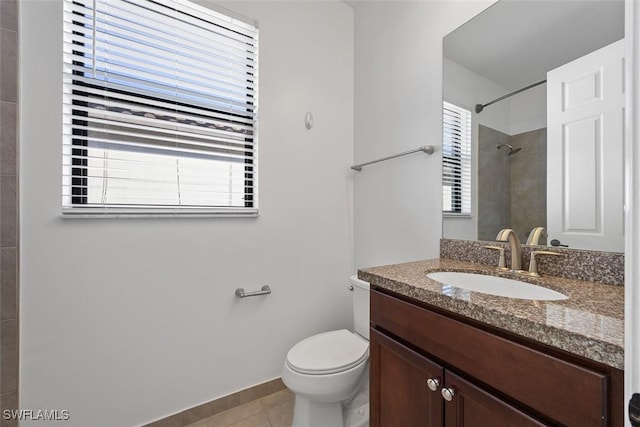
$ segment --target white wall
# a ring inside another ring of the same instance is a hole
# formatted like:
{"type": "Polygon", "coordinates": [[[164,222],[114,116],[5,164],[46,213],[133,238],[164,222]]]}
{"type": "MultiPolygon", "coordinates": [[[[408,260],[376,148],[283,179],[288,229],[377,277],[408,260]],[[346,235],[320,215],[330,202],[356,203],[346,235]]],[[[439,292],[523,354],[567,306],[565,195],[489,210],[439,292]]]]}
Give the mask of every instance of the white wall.
{"type": "Polygon", "coordinates": [[[477,125],[481,124],[509,135],[510,127],[510,107],[508,102],[499,102],[487,107],[480,113],[475,113],[475,104],[485,104],[509,92],[508,90],[494,82],[445,57],[444,64],[444,99],[459,106],[467,108],[472,112],[474,127],[477,131],[477,125]]]}
{"type": "Polygon", "coordinates": [[[352,227],[353,97],[353,10],[341,2],[247,2],[226,4],[230,8],[260,21],[260,217],[256,219],[61,219],[61,5],[59,1],[22,1],[21,6],[21,231],[22,235],[21,276],[20,402],[23,409],[68,409],[72,418],[63,426],[123,426],[141,424],[280,376],[280,369],[287,350],[299,339],[319,331],[350,326],[350,295],[346,290],[348,276],[354,273],[352,227]],[[257,289],[268,283],[274,291],[271,296],[240,300],[234,296],[235,288],[257,289]],[[316,126],[308,132],[303,125],[306,110],[314,113],[316,126]]]}
{"type": "Polygon", "coordinates": [[[517,135],[522,133],[547,127],[547,85],[543,84],[515,95],[507,100],[510,111],[510,129],[507,133],[511,135],[517,135]]]}
{"type": "Polygon", "coordinates": [[[416,148],[424,144],[437,146],[437,152],[431,156],[420,153],[367,167],[355,177],[355,261],[357,267],[361,267],[437,257],[442,229],[441,149],[442,77],[442,37],[488,6],[494,1],[473,1],[363,2],[354,2],[355,24],[355,124],[354,155],[357,163],[416,148]]]}
{"type": "MultiPolygon", "coordinates": [[[[629,96],[626,103],[625,130],[625,206],[625,256],[632,260],[638,259],[640,252],[640,149],[640,124],[637,119],[640,107],[640,4],[632,0],[626,0],[625,5],[625,39],[627,39],[625,84],[629,96]]],[[[629,402],[633,393],[640,393],[640,309],[640,264],[636,262],[627,262],[625,266],[625,392],[624,402],[629,402]]],[[[629,407],[625,404],[625,419],[629,419],[629,407]]]]}
{"type": "Polygon", "coordinates": [[[448,238],[457,239],[476,240],[478,235],[477,231],[478,191],[477,181],[478,169],[478,134],[479,125],[487,126],[505,133],[509,133],[510,125],[510,116],[509,103],[496,103],[479,113],[475,113],[475,104],[484,104],[503,95],[509,91],[495,83],[447,58],[444,58],[444,76],[443,83],[445,100],[459,106],[470,110],[472,115],[472,134],[471,138],[472,148],[472,209],[471,216],[448,216],[443,218],[443,228],[442,235],[448,238]]]}

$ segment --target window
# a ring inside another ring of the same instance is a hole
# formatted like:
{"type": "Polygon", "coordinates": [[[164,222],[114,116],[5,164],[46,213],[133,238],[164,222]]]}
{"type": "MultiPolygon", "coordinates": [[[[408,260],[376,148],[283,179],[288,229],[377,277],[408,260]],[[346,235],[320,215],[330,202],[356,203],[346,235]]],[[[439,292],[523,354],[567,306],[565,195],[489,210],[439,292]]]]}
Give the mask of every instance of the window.
{"type": "Polygon", "coordinates": [[[183,0],[64,0],[63,107],[63,214],[99,214],[156,213],[257,215],[257,64],[258,36],[256,24],[240,18],[228,16],[183,0]]]}
{"type": "Polygon", "coordinates": [[[471,215],[471,112],[446,102],[443,102],[443,145],[442,150],[443,154],[443,213],[458,215],[471,215]]]}

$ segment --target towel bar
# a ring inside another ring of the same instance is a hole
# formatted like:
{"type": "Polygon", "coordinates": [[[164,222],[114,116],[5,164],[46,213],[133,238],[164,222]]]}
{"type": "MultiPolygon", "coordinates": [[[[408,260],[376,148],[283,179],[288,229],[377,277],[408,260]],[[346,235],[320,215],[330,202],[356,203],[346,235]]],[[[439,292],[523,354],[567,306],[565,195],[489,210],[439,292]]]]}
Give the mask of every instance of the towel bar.
{"type": "Polygon", "coordinates": [[[364,163],[356,165],[351,166],[351,169],[358,171],[361,171],[363,166],[365,166],[383,161],[384,161],[411,154],[422,151],[427,154],[434,154],[434,147],[430,145],[428,146],[423,146],[416,149],[389,156],[379,159],[364,163]]]}

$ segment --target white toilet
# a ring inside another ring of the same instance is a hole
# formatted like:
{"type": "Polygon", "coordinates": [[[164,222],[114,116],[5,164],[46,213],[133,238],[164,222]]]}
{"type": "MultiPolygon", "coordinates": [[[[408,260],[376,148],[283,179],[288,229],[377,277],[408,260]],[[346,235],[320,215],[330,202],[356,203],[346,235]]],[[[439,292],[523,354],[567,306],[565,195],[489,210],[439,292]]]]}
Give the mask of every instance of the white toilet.
{"type": "Polygon", "coordinates": [[[295,395],[293,427],[369,427],[369,362],[369,284],[352,276],[350,280],[353,290],[354,333],[345,329],[326,332],[314,335],[299,342],[290,349],[285,360],[282,375],[283,382],[295,395]]]}

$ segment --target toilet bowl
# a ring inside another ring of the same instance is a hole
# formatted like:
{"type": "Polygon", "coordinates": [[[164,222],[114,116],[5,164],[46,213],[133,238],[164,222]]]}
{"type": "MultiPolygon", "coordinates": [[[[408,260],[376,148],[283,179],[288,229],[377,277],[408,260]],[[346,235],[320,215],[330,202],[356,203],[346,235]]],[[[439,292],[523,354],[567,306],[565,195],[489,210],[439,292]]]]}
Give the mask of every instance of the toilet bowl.
{"type": "Polygon", "coordinates": [[[325,332],[311,336],[299,342],[288,351],[282,371],[282,381],[295,395],[293,427],[368,427],[369,416],[368,410],[369,309],[369,284],[352,276],[350,280],[353,290],[354,324],[354,332],[344,329],[325,332]]]}

